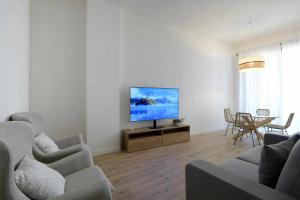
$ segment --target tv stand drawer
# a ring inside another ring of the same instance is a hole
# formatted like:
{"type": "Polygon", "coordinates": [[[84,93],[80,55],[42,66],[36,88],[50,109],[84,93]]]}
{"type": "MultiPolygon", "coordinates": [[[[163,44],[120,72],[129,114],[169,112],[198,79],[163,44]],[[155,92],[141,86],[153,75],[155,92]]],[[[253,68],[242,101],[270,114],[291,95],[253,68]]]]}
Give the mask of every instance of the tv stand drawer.
{"type": "Polygon", "coordinates": [[[142,138],[132,139],[128,141],[127,152],[131,152],[143,150],[149,149],[162,146],[162,136],[150,136],[152,137],[142,138]]]}
{"type": "Polygon", "coordinates": [[[151,129],[146,127],[130,129],[124,129],[122,137],[122,149],[128,152],[132,152],[149,149],[164,146],[162,145],[167,145],[186,142],[190,142],[190,126],[188,125],[182,124],[177,126],[167,125],[163,125],[163,127],[155,129],[151,129]]]}
{"type": "Polygon", "coordinates": [[[182,131],[184,132],[180,132],[165,134],[163,136],[163,145],[167,145],[179,143],[188,142],[190,141],[190,133],[187,131],[182,131]]]}

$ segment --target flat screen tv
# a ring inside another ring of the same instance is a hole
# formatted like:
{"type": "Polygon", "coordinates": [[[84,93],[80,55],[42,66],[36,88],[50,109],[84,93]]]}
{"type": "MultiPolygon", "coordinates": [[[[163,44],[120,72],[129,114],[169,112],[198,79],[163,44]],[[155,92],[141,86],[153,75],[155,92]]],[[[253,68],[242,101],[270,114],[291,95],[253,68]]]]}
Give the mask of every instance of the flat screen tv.
{"type": "Polygon", "coordinates": [[[153,120],[153,128],[158,128],[156,125],[156,120],[165,119],[171,119],[178,118],[179,114],[179,88],[162,88],[140,87],[130,87],[130,121],[134,122],[139,121],[146,121],[153,120]]]}

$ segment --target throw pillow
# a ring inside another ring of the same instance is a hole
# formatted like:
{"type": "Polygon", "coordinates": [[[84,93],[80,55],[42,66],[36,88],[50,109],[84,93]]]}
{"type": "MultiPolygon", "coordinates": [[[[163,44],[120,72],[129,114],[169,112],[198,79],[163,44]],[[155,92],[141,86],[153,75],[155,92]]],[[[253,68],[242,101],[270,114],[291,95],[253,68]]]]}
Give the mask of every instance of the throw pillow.
{"type": "Polygon", "coordinates": [[[290,154],[283,168],[279,178],[276,186],[276,190],[277,190],[288,195],[297,198],[295,199],[300,199],[300,142],[298,141],[295,145],[290,154]]]}
{"type": "Polygon", "coordinates": [[[59,151],[59,149],[58,147],[53,140],[43,133],[40,134],[34,138],[36,146],[44,153],[47,154],[53,153],[57,151],[59,151]]]}
{"type": "Polygon", "coordinates": [[[25,156],[20,162],[19,166],[15,172],[15,180],[16,184],[22,192],[32,199],[39,200],[43,200],[56,197],[64,194],[65,180],[61,174],[54,170],[50,168],[46,165],[35,160],[30,159],[30,158],[25,156]]]}
{"type": "Polygon", "coordinates": [[[275,144],[269,145],[264,145],[261,152],[261,158],[259,168],[259,183],[263,184],[272,188],[275,188],[282,169],[293,147],[300,137],[300,135],[296,134],[288,139],[288,140],[275,144]]]}

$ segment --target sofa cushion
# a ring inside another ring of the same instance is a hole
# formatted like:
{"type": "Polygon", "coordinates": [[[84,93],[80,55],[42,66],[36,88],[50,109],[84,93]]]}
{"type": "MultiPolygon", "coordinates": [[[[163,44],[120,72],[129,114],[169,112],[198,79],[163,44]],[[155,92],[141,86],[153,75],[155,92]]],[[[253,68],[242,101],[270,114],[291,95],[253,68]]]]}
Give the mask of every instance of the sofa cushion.
{"type": "Polygon", "coordinates": [[[260,145],[256,147],[237,156],[236,158],[244,161],[249,162],[256,165],[259,165],[261,157],[261,151],[263,147],[264,146],[260,145]]]}
{"type": "Polygon", "coordinates": [[[300,142],[298,141],[293,148],[285,164],[279,177],[278,182],[276,186],[276,190],[277,190],[284,193],[294,197],[297,199],[300,199],[300,142]]]}
{"type": "Polygon", "coordinates": [[[256,182],[258,182],[258,166],[254,164],[238,159],[233,159],[231,160],[225,161],[224,163],[220,165],[220,167],[226,170],[241,176],[255,181],[256,182]]]}
{"type": "Polygon", "coordinates": [[[111,190],[107,192],[110,194],[113,187],[112,185],[102,170],[97,166],[93,166],[82,170],[72,174],[65,177],[66,183],[65,188],[65,192],[70,192],[70,191],[79,189],[85,187],[89,187],[89,185],[101,182],[103,184],[107,184],[110,189],[111,190]]]}
{"type": "Polygon", "coordinates": [[[276,144],[268,145],[264,145],[261,152],[261,159],[259,167],[259,183],[261,183],[274,189],[276,185],[282,169],[293,147],[299,138],[299,134],[293,136],[287,140],[276,144]]]}

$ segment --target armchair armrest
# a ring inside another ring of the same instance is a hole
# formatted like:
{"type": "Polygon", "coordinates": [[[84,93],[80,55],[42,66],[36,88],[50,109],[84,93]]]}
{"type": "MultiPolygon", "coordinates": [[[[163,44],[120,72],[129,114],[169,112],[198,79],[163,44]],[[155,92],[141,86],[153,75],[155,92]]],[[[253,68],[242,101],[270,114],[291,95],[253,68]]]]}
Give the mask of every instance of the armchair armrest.
{"type": "Polygon", "coordinates": [[[209,163],[205,161],[198,160],[190,163],[186,166],[186,200],[197,200],[201,199],[206,200],[225,200],[223,199],[238,200],[244,199],[251,200],[297,200],[293,198],[275,190],[266,186],[260,184],[251,180],[225,170],[219,167],[209,163]]]}
{"type": "Polygon", "coordinates": [[[75,135],[68,137],[58,140],[55,141],[55,142],[58,146],[60,148],[64,148],[75,145],[83,143],[83,139],[82,134],[75,134],[75,135]]]}
{"type": "Polygon", "coordinates": [[[99,181],[95,181],[95,182],[88,185],[84,185],[84,187],[78,188],[78,189],[67,192],[61,196],[56,197],[51,200],[93,200],[97,199],[102,200],[112,200],[111,187],[108,182],[99,181]]]}
{"type": "Polygon", "coordinates": [[[80,144],[76,145],[65,148],[53,153],[47,154],[44,153],[39,150],[38,147],[34,147],[34,154],[37,159],[44,163],[51,163],[59,160],[64,158],[81,151],[85,150],[89,150],[89,149],[86,144],[80,144]]]}
{"type": "Polygon", "coordinates": [[[63,176],[67,176],[68,175],[76,172],[94,165],[92,156],[89,150],[84,150],[69,156],[65,158],[52,163],[48,164],[49,167],[57,171],[63,175],[63,176]]]}
{"type": "Polygon", "coordinates": [[[266,133],[264,136],[264,144],[266,145],[275,144],[286,140],[289,139],[289,136],[285,135],[275,134],[270,133],[266,133]]]}

